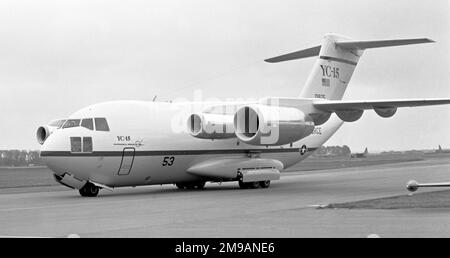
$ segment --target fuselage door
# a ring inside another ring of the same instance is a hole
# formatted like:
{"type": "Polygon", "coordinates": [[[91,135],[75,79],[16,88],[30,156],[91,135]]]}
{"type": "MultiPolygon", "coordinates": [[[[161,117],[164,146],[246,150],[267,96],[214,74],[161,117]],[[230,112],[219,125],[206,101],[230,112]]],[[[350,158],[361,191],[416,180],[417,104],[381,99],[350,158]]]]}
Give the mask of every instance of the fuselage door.
{"type": "Polygon", "coordinates": [[[122,157],[118,173],[118,175],[128,175],[131,171],[134,160],[135,154],[135,148],[133,147],[125,147],[123,150],[122,157]]]}

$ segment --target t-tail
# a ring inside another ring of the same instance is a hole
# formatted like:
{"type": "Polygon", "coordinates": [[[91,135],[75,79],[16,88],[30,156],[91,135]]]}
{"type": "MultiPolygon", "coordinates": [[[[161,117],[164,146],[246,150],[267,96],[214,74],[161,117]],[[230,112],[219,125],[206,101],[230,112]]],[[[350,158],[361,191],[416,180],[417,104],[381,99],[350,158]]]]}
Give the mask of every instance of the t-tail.
{"type": "Polygon", "coordinates": [[[318,56],[312,71],[307,80],[300,94],[300,98],[319,98],[331,100],[341,100],[348,85],[359,60],[365,49],[374,48],[396,46],[414,44],[435,42],[426,38],[391,40],[361,41],[355,41],[343,36],[332,34],[326,34],[323,39],[320,45],[264,60],[271,63],[300,59],[314,56],[318,56]]]}

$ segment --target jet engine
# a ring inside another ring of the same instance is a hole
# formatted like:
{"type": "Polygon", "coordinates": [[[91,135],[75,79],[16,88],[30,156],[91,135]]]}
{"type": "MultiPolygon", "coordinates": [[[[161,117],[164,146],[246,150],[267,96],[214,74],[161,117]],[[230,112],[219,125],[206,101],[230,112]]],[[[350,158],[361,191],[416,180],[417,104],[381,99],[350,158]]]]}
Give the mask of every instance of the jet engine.
{"type": "Polygon", "coordinates": [[[389,108],[374,108],[374,111],[380,116],[384,118],[388,118],[393,116],[396,112],[397,111],[397,107],[393,107],[389,108]]]}
{"type": "Polygon", "coordinates": [[[337,111],[335,112],[338,117],[342,120],[346,122],[354,122],[360,119],[364,111],[364,110],[348,110],[344,111],[337,111]]]}
{"type": "Polygon", "coordinates": [[[207,139],[223,139],[234,138],[236,137],[233,125],[233,115],[214,114],[202,113],[200,114],[194,114],[190,115],[187,122],[188,126],[188,132],[193,136],[198,138],[207,139]]]}
{"type": "Polygon", "coordinates": [[[47,125],[42,125],[44,126],[39,126],[37,130],[36,135],[38,143],[42,145],[45,141],[50,135],[52,132],[51,128],[47,125]]]}
{"type": "Polygon", "coordinates": [[[52,133],[63,125],[66,120],[54,120],[47,125],[45,125],[39,126],[36,132],[36,135],[38,143],[42,145],[45,141],[52,133]]]}
{"type": "Polygon", "coordinates": [[[314,129],[314,124],[313,120],[310,116],[305,114],[299,109],[291,107],[270,106],[268,105],[255,104],[242,107],[238,109],[234,116],[234,128],[238,139],[245,143],[253,145],[282,145],[291,143],[299,140],[311,134],[314,129]]]}

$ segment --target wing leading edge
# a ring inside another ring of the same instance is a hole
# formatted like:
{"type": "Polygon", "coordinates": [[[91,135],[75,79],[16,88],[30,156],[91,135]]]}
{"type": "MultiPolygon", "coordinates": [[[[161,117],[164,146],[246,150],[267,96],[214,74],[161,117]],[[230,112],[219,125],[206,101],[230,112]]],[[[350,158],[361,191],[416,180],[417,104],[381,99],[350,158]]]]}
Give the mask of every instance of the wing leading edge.
{"type": "Polygon", "coordinates": [[[353,110],[361,110],[381,108],[390,108],[405,107],[428,106],[435,105],[450,104],[450,98],[444,99],[420,99],[398,100],[360,100],[354,101],[330,101],[324,100],[314,101],[313,104],[314,107],[320,110],[328,112],[344,111],[353,110]]]}

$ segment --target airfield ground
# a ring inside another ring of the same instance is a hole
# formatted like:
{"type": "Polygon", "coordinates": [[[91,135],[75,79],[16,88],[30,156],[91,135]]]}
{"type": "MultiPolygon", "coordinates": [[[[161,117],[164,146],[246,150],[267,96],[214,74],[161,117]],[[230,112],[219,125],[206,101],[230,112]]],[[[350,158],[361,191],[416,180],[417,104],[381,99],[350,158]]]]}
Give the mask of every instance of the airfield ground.
{"type": "Polygon", "coordinates": [[[62,237],[75,233],[83,237],[365,237],[370,234],[377,234],[382,237],[450,237],[450,191],[433,189],[421,189],[411,197],[405,189],[406,182],[412,178],[420,182],[450,181],[450,155],[423,155],[418,157],[391,157],[384,159],[370,156],[366,159],[328,160],[317,162],[312,159],[301,163],[267,189],[241,190],[236,183],[208,184],[204,191],[181,191],[170,185],[117,189],[112,192],[102,190],[98,198],[81,198],[77,192],[55,184],[49,171],[45,168],[21,169],[0,169],[0,236],[29,236],[62,237]],[[316,206],[332,204],[329,209],[317,209],[316,206]]]}
{"type": "Polygon", "coordinates": [[[426,192],[412,194],[408,194],[396,196],[364,200],[352,202],[342,203],[333,203],[326,206],[326,208],[335,209],[402,209],[425,208],[425,209],[438,208],[450,208],[450,190],[444,190],[440,191],[426,192]]]}
{"type": "MultiPolygon", "coordinates": [[[[293,166],[283,172],[299,172],[310,173],[319,170],[339,169],[357,167],[361,167],[388,164],[392,164],[405,162],[418,161],[431,158],[446,158],[448,156],[443,155],[428,156],[415,154],[412,155],[398,154],[396,155],[370,155],[366,158],[332,157],[310,157],[304,161],[293,166]]],[[[59,187],[60,185],[53,178],[49,169],[45,167],[0,167],[0,193],[6,189],[10,191],[37,191],[42,188],[47,190],[49,189],[58,190],[58,187],[65,191],[65,187],[59,187]],[[55,188],[52,186],[59,186],[55,188]]],[[[448,157],[450,159],[450,153],[448,157]]]]}

